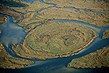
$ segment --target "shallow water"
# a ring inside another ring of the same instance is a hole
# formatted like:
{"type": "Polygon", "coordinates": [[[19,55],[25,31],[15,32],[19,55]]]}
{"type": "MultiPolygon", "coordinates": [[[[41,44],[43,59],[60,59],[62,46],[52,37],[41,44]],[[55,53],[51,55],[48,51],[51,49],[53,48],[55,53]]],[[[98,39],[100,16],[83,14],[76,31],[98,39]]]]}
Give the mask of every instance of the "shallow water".
{"type": "MultiPolygon", "coordinates": [[[[34,72],[35,71],[37,72],[38,70],[38,73],[47,72],[45,71],[50,71],[50,70],[58,68],[58,69],[63,67],[65,66],[73,59],[81,57],[90,53],[96,51],[96,50],[109,45],[109,38],[105,39],[101,39],[100,37],[102,36],[98,36],[93,42],[94,43],[92,43],[84,49],[79,52],[72,54],[72,56],[61,58],[47,59],[49,60],[43,61],[36,61],[34,64],[27,68],[22,69],[20,69],[25,71],[23,72],[30,70],[34,72]]],[[[16,53],[12,51],[12,46],[11,48],[9,47],[13,44],[21,44],[23,42],[24,38],[26,35],[26,31],[21,27],[14,23],[12,18],[10,17],[9,17],[7,22],[4,24],[0,26],[1,27],[1,31],[3,31],[0,36],[0,42],[4,44],[5,46],[6,51],[11,55],[16,58],[21,58],[23,57],[19,57],[15,54],[16,53]],[[16,37],[15,35],[17,35],[17,39],[16,37]],[[18,39],[21,38],[21,40],[18,39]],[[9,46],[6,45],[11,45],[9,46]],[[14,38],[16,39],[13,39],[14,38]],[[6,39],[8,40],[5,40],[6,39]]],[[[72,21],[70,20],[71,21],[67,20],[61,20],[57,21],[59,20],[55,20],[53,21],[60,22],[70,22],[74,23],[75,22],[73,19],[72,21]]],[[[83,26],[85,23],[78,21],[76,21],[78,24],[78,22],[82,24],[83,26]]],[[[105,26],[105,28],[103,27],[99,28],[99,29],[103,28],[104,31],[106,27],[107,30],[108,26],[105,26]]],[[[102,33],[104,33],[99,31],[96,32],[100,35],[102,33]]],[[[90,27],[89,26],[93,29],[92,27],[94,27],[90,25],[86,27],[90,27]]],[[[94,29],[96,28],[95,26],[94,29]]],[[[25,59],[27,58],[22,58],[25,59]]],[[[98,31],[98,28],[97,29],[98,31]]]]}
{"type": "MultiPolygon", "coordinates": [[[[94,41],[88,46],[84,49],[80,51],[75,53],[68,57],[59,58],[49,59],[44,61],[34,61],[35,59],[30,59],[32,60],[35,62],[34,64],[26,68],[11,70],[11,69],[6,71],[9,73],[9,72],[12,73],[10,72],[21,73],[31,73],[29,72],[34,73],[70,73],[74,72],[75,73],[91,73],[98,70],[101,70],[96,68],[94,69],[82,69],[66,68],[66,67],[69,62],[71,62],[72,59],[78,58],[86,55],[90,53],[100,49],[100,48],[105,47],[109,45],[109,38],[105,39],[101,38],[103,37],[102,33],[109,29],[109,26],[104,26],[99,27],[88,23],[76,20],[58,19],[57,19],[52,21],[57,22],[65,22],[63,23],[67,22],[74,23],[79,23],[84,26],[89,28],[95,30],[98,35],[94,41]]],[[[5,49],[7,52],[8,53],[12,56],[16,58],[21,58],[30,60],[27,58],[25,58],[17,56],[15,52],[12,49],[12,45],[14,44],[18,44],[16,45],[22,44],[22,41],[23,43],[25,37],[27,34],[26,35],[26,30],[22,27],[17,24],[12,20],[14,20],[13,18],[9,16],[8,19],[8,20],[5,24],[1,25],[0,26],[0,31],[1,29],[2,33],[0,33],[0,42],[4,45],[5,49]],[[17,38],[16,36],[17,34],[17,38]]],[[[24,0],[27,2],[31,2],[31,0],[24,0]]],[[[44,3],[46,3],[45,1],[44,0],[40,0],[44,3]]],[[[47,3],[48,4],[53,4],[51,3],[47,3]]]]}

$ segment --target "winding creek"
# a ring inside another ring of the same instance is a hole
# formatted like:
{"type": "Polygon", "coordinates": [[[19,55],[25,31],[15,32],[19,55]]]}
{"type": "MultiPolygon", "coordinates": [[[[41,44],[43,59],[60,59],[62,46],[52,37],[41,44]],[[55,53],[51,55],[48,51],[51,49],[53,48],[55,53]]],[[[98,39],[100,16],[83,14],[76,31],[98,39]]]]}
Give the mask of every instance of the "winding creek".
{"type": "MultiPolygon", "coordinates": [[[[84,48],[84,49],[74,53],[67,57],[57,58],[50,59],[43,61],[40,60],[36,58],[27,58],[18,56],[14,51],[12,47],[12,45],[18,45],[22,44],[27,34],[27,33],[26,29],[25,29],[17,24],[18,23],[15,23],[13,18],[10,16],[7,17],[7,22],[1,25],[0,26],[1,33],[0,34],[0,43],[2,43],[5,49],[8,54],[15,58],[20,58],[34,61],[34,64],[29,66],[30,67],[25,68],[26,72],[27,71],[30,69],[35,70],[37,69],[37,72],[42,72],[48,70],[50,70],[63,67],[67,66],[68,63],[72,61],[70,60],[76,59],[74,58],[79,58],[88,54],[96,51],[97,50],[102,49],[104,47],[109,46],[109,38],[103,38],[103,33],[107,30],[109,30],[109,25],[107,26],[97,26],[93,24],[89,24],[89,23],[77,20],[60,19],[51,19],[51,21],[56,22],[67,23],[65,22],[74,23],[78,23],[85,27],[89,28],[95,31],[96,31],[97,37],[92,41],[93,42],[84,48]]],[[[55,5],[53,6],[57,5],[52,3],[47,3],[46,0],[41,0],[39,1],[46,4],[55,5]]],[[[24,0],[27,1],[29,0],[24,0]]],[[[33,0],[32,1],[33,3],[33,0]]]]}

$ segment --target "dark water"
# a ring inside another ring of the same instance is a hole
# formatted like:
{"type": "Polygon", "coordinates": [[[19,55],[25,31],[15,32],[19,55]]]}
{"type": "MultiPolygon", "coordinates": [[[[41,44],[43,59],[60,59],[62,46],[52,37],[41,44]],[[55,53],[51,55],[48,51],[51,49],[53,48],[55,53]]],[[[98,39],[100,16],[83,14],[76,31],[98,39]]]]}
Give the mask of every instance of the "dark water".
{"type": "Polygon", "coordinates": [[[12,7],[24,7],[28,5],[22,3],[16,2],[12,0],[0,0],[0,5],[12,7]]]}
{"type": "Polygon", "coordinates": [[[0,69],[0,73],[109,73],[109,68],[101,68],[87,69],[77,69],[73,68],[69,69],[70,68],[62,68],[64,67],[57,69],[53,69],[50,71],[45,71],[47,72],[44,71],[40,72],[42,71],[38,71],[38,69],[34,67],[26,69],[17,69],[13,70],[9,69],[0,69]]]}
{"type": "Polygon", "coordinates": [[[22,0],[29,3],[32,3],[36,0],[22,0]]]}

